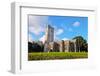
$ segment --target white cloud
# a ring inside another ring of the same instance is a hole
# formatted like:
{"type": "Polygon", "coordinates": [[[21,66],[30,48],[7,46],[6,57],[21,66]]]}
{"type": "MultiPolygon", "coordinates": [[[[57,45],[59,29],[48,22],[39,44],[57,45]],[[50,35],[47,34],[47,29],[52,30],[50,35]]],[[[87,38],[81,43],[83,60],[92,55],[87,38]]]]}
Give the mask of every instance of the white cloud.
{"type": "Polygon", "coordinates": [[[73,26],[77,27],[80,26],[80,22],[77,21],[73,23],[73,26]]]}
{"type": "Polygon", "coordinates": [[[43,35],[39,40],[43,42],[44,44],[45,40],[45,35],[43,35]]]}
{"type": "Polygon", "coordinates": [[[57,29],[59,30],[55,31],[55,35],[59,35],[63,33],[65,31],[62,29],[57,29]]]}
{"type": "Polygon", "coordinates": [[[64,38],[61,40],[70,40],[68,38],[64,38]]]}
{"type": "Polygon", "coordinates": [[[48,22],[48,17],[46,16],[34,16],[30,15],[29,18],[29,32],[31,32],[35,34],[35,35],[39,35],[41,33],[39,32],[44,32],[45,31],[45,27],[48,22]]]}
{"type": "Polygon", "coordinates": [[[29,35],[28,40],[28,41],[32,42],[30,41],[33,41],[32,36],[31,34],[27,34],[29,35]]]}
{"type": "Polygon", "coordinates": [[[58,38],[57,35],[54,35],[54,41],[59,40],[59,36],[58,38]]]}
{"type": "Polygon", "coordinates": [[[54,33],[54,40],[59,40],[59,37],[58,36],[62,34],[64,31],[63,29],[58,29],[58,28],[54,26],[54,30],[55,28],[54,33]]]}

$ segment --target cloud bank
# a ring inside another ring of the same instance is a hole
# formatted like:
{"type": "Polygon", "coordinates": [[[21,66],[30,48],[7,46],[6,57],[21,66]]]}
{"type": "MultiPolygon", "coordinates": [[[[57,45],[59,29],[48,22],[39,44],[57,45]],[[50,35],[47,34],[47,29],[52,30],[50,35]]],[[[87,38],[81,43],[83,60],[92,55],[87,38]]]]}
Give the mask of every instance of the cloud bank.
{"type": "Polygon", "coordinates": [[[43,35],[39,40],[43,42],[44,44],[45,40],[45,35],[43,35]]]}
{"type": "Polygon", "coordinates": [[[57,29],[56,34],[57,35],[59,35],[63,33],[65,31],[62,29],[57,29]]]}
{"type": "Polygon", "coordinates": [[[36,35],[39,35],[40,33],[45,31],[45,26],[47,25],[48,21],[48,17],[46,16],[34,16],[30,15],[29,18],[29,32],[31,32],[36,35]]]}
{"type": "Polygon", "coordinates": [[[77,21],[73,23],[73,26],[77,27],[80,26],[80,22],[77,21]]]}

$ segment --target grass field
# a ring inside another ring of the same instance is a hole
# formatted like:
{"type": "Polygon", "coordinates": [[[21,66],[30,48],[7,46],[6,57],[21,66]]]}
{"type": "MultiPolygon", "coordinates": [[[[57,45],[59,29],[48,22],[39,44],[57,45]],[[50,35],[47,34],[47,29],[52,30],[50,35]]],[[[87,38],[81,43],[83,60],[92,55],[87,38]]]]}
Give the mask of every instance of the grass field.
{"type": "Polygon", "coordinates": [[[35,53],[28,53],[28,59],[29,61],[34,60],[49,60],[62,59],[75,59],[84,58],[88,58],[88,53],[86,52],[52,52],[46,53],[48,52],[41,52],[37,53],[33,52],[35,53]]]}

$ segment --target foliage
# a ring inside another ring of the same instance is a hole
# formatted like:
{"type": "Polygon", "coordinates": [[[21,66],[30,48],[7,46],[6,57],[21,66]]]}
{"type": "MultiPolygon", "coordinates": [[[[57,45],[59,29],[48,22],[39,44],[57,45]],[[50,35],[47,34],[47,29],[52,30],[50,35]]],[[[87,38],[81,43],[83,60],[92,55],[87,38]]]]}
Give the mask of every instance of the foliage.
{"type": "MultiPolygon", "coordinates": [[[[75,40],[76,40],[76,51],[79,52],[88,52],[88,44],[86,40],[81,36],[77,36],[72,39],[75,40]]],[[[39,41],[38,42],[32,41],[34,42],[28,42],[28,53],[35,52],[44,52],[44,44],[43,43],[39,41]]],[[[60,49],[58,48],[57,48],[52,51],[59,51],[56,49],[60,49]]],[[[58,46],[60,45],[55,44],[58,46]]]]}
{"type": "Polygon", "coordinates": [[[28,59],[29,61],[34,60],[49,60],[62,59],[71,59],[84,58],[88,58],[88,56],[87,52],[48,52],[50,53],[44,52],[40,52],[38,53],[34,52],[32,53],[28,53],[28,59]]]}
{"type": "Polygon", "coordinates": [[[88,52],[88,44],[86,40],[81,36],[77,36],[72,39],[76,40],[77,50],[81,52],[86,51],[84,52],[88,52]]]}
{"type": "Polygon", "coordinates": [[[42,44],[37,43],[33,42],[32,44],[32,42],[28,42],[28,51],[29,53],[34,52],[43,52],[44,48],[44,45],[42,44]]]}

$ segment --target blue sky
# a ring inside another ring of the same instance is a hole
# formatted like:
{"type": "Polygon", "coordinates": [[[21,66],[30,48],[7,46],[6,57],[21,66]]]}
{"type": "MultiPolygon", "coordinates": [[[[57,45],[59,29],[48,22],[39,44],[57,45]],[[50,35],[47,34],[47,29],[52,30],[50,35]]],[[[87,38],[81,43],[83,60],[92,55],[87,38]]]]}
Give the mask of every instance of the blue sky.
{"type": "Polygon", "coordinates": [[[39,40],[44,42],[45,40],[45,33],[46,25],[48,25],[48,24],[52,26],[53,27],[54,27],[55,32],[54,36],[55,34],[55,40],[69,40],[76,36],[80,36],[84,37],[84,39],[88,40],[88,17],[84,17],[70,16],[41,16],[29,15],[28,20],[29,18],[29,24],[28,22],[29,26],[29,41],[37,41],[39,40]]]}

